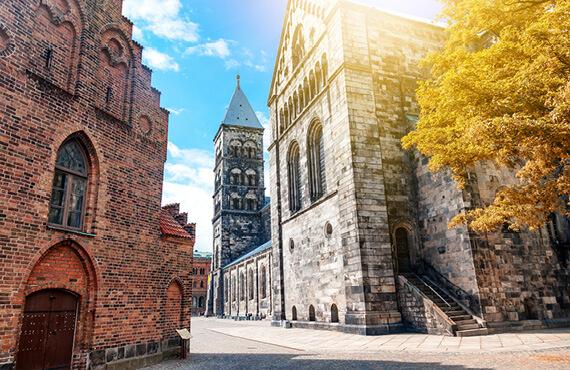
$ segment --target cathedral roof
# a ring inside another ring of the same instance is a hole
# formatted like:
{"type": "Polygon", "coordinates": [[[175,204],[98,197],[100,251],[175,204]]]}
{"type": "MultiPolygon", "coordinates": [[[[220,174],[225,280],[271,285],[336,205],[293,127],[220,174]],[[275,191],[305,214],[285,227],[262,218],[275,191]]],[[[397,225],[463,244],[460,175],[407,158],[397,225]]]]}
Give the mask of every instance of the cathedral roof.
{"type": "Polygon", "coordinates": [[[233,96],[222,124],[226,125],[246,127],[263,129],[254,111],[245,94],[241,89],[240,82],[240,77],[238,74],[237,79],[237,85],[233,96]]]}
{"type": "Polygon", "coordinates": [[[248,253],[239,258],[225,266],[222,268],[226,269],[230,267],[238,264],[242,262],[247,260],[252,257],[271,249],[272,245],[272,241],[270,241],[260,246],[259,246],[248,253]]]}

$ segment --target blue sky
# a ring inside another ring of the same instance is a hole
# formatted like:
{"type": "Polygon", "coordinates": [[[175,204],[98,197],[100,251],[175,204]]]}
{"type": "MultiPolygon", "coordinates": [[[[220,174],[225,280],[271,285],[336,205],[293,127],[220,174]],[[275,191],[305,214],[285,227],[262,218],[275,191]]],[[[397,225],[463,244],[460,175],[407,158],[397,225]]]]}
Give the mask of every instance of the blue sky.
{"type": "MultiPolygon", "coordinates": [[[[213,138],[224,115],[235,86],[235,75],[240,72],[242,87],[263,124],[267,124],[268,111],[266,103],[287,0],[124,0],[123,13],[135,23],[134,38],[146,47],[143,55],[144,63],[153,69],[153,85],[162,92],[162,106],[171,111],[169,131],[169,153],[165,171],[163,203],[180,202],[183,210],[189,213],[190,220],[197,222],[197,241],[196,248],[202,251],[211,251],[212,238],[211,233],[213,179],[213,138]]],[[[432,20],[442,8],[436,0],[357,0],[391,11],[432,20]]]]}

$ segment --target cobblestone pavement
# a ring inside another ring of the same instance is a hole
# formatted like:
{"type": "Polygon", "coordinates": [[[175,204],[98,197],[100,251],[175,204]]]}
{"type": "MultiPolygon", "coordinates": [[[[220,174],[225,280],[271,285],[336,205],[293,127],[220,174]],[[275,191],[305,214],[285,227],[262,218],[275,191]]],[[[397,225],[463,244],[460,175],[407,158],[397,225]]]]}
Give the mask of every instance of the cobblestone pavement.
{"type": "Polygon", "coordinates": [[[366,337],[333,332],[298,329],[283,329],[270,327],[268,322],[236,322],[227,320],[205,319],[192,319],[192,354],[188,360],[167,362],[147,369],[151,370],[190,369],[512,369],[570,369],[570,329],[564,329],[460,339],[418,334],[406,334],[366,337]],[[495,342],[501,342],[500,348],[495,342]]]}

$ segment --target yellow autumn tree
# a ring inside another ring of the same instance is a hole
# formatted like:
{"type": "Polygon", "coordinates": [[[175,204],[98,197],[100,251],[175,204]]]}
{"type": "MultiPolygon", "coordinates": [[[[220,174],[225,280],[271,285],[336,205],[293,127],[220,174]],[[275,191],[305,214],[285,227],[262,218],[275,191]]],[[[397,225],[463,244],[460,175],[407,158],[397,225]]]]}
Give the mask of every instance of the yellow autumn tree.
{"type": "Polygon", "coordinates": [[[541,227],[552,212],[569,216],[570,172],[570,0],[442,0],[445,6],[443,16],[448,22],[448,38],[442,50],[428,57],[425,62],[431,69],[431,78],[420,85],[418,94],[421,116],[416,129],[403,139],[404,148],[415,148],[430,159],[430,170],[450,169],[459,185],[463,185],[468,168],[479,161],[492,161],[515,170],[519,181],[517,185],[506,187],[499,191],[493,203],[458,216],[451,223],[468,223],[476,231],[489,231],[507,223],[514,229],[526,226],[533,228],[541,227]]]}

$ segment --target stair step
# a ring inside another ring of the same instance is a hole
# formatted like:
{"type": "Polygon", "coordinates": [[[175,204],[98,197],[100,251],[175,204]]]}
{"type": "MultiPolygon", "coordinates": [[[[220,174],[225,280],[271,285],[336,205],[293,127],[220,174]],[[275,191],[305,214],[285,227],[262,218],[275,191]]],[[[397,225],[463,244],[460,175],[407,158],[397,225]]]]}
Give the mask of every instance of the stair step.
{"type": "Polygon", "coordinates": [[[460,316],[467,315],[467,314],[464,310],[446,311],[445,309],[443,310],[446,315],[450,317],[453,316],[460,316]]]}
{"type": "Polygon", "coordinates": [[[465,324],[461,325],[458,324],[457,330],[460,331],[475,329],[476,329],[480,328],[478,323],[473,323],[469,324],[465,324]]]}
{"type": "Polygon", "coordinates": [[[463,315],[449,316],[449,317],[452,321],[457,322],[461,321],[468,320],[472,319],[472,315],[470,315],[466,314],[468,315],[463,315]]]}
{"type": "Polygon", "coordinates": [[[458,337],[462,337],[481,336],[488,335],[488,329],[486,328],[477,328],[479,329],[460,330],[456,331],[456,336],[458,337]]]}
{"type": "Polygon", "coordinates": [[[462,327],[469,324],[478,324],[477,320],[473,319],[455,320],[451,319],[459,326],[457,327],[462,327]]]}

